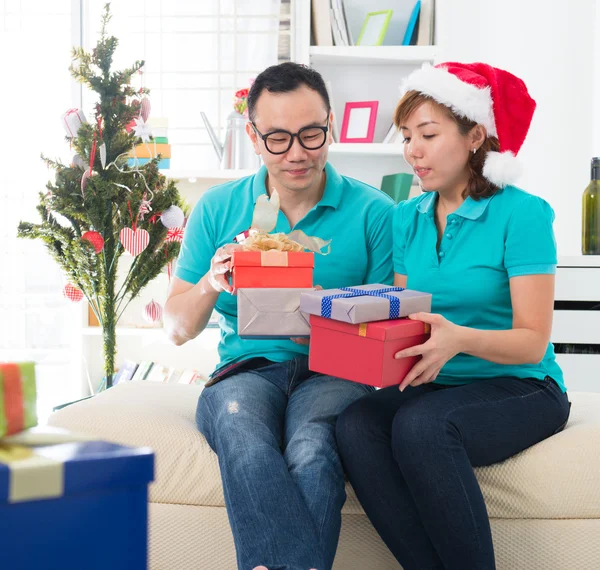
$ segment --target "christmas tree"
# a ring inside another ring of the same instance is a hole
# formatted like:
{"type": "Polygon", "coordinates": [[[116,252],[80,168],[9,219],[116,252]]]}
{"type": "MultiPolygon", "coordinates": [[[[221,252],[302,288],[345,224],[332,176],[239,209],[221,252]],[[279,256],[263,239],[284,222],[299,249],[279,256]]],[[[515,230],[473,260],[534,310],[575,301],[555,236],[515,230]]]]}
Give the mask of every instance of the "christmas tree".
{"type": "Polygon", "coordinates": [[[37,209],[42,223],[20,222],[18,230],[19,237],[42,240],[70,282],[65,287],[65,295],[72,300],[79,300],[85,296],[103,331],[104,365],[107,387],[112,386],[116,349],[116,325],[130,301],[178,255],[183,231],[184,205],[173,181],[168,181],[158,171],[159,156],[140,166],[128,166],[128,155],[137,144],[154,145],[147,120],[150,109],[147,88],[133,89],[132,79],[143,67],[145,61],[136,61],[130,68],[120,71],[112,71],[113,56],[118,43],[117,38],[107,36],[106,27],[111,17],[108,3],[104,8],[100,39],[90,54],[82,48],[74,48],[70,71],[73,76],[98,94],[93,121],[88,123],[80,110],[70,109],[63,118],[71,133],[67,138],[76,154],[71,165],[41,157],[55,172],[55,181],[47,183],[46,192],[40,192],[37,209]],[[126,276],[119,278],[118,268],[121,257],[127,252],[124,262],[131,262],[126,276]]]}

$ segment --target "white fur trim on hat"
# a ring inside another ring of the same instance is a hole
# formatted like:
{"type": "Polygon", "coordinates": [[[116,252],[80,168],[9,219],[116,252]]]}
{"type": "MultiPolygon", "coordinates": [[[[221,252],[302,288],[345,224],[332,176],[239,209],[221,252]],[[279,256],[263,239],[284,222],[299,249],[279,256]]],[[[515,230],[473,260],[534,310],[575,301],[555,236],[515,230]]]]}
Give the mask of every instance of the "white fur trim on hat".
{"type": "Polygon", "coordinates": [[[489,151],[486,156],[483,169],[483,176],[491,182],[500,188],[512,184],[517,181],[522,171],[521,163],[512,152],[508,151],[501,153],[493,151],[489,151]]]}
{"type": "Polygon", "coordinates": [[[429,64],[424,64],[423,67],[410,74],[403,85],[403,94],[411,90],[415,90],[431,97],[438,102],[449,107],[457,114],[468,118],[486,128],[488,136],[497,136],[496,128],[493,111],[493,106],[490,88],[478,88],[463,81],[442,67],[434,67],[429,64]]]}

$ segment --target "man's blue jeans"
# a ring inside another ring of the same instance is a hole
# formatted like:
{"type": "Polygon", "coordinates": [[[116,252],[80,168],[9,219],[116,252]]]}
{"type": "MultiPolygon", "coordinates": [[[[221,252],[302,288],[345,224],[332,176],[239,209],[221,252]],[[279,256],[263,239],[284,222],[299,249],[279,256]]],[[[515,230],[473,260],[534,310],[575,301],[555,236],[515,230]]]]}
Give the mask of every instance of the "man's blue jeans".
{"type": "Polygon", "coordinates": [[[502,461],[560,431],[567,422],[570,406],[567,396],[550,377],[542,379],[495,378],[455,387],[426,384],[400,391],[396,385],[369,395],[349,407],[339,418],[337,424],[338,444],[349,478],[366,513],[390,550],[405,570],[493,570],[495,566],[491,532],[486,507],[473,468],[502,461]]]}
{"type": "Polygon", "coordinates": [[[341,525],[341,509],[345,501],[344,476],[335,438],[335,423],[338,415],[352,402],[374,390],[370,387],[309,371],[307,357],[300,356],[285,362],[268,364],[258,368],[242,370],[204,389],[199,399],[196,419],[198,427],[218,456],[224,490],[225,501],[236,548],[239,570],[248,570],[264,564],[271,570],[329,570],[333,563],[341,525]]]}

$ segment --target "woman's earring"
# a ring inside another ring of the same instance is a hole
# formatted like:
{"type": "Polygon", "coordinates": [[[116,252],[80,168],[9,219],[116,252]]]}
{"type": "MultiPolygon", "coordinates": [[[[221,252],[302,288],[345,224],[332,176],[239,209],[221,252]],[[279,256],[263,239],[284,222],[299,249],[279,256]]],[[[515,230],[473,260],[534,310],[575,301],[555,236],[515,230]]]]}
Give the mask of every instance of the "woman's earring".
{"type": "Polygon", "coordinates": [[[472,150],[473,154],[475,154],[477,150],[478,149],[474,148],[472,150]]]}

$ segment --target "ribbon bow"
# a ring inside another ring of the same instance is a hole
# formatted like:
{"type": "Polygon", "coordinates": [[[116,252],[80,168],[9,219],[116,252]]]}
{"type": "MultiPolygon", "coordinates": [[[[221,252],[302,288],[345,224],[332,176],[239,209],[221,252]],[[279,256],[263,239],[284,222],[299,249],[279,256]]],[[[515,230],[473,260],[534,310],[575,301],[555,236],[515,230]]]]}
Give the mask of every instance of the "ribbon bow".
{"type": "Polygon", "coordinates": [[[349,287],[343,287],[339,289],[348,292],[332,295],[324,296],[321,301],[321,316],[327,318],[331,318],[332,308],[332,301],[339,298],[348,298],[360,296],[373,296],[388,299],[390,303],[389,318],[394,319],[399,318],[400,310],[400,298],[385,293],[404,291],[406,288],[398,287],[388,287],[380,289],[370,290],[365,290],[349,287]]]}

